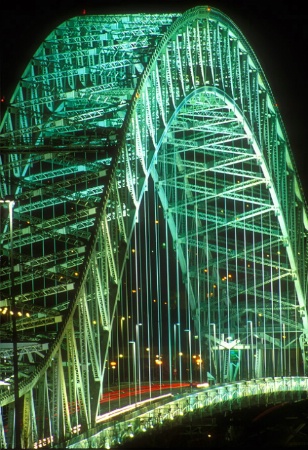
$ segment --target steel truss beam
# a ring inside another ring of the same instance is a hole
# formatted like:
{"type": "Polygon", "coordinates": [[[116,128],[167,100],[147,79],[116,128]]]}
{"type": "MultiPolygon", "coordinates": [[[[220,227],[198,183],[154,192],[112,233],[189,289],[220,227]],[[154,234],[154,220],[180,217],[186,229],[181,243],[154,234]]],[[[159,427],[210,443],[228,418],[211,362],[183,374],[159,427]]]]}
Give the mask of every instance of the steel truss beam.
{"type": "MultiPolygon", "coordinates": [[[[184,288],[189,323],[189,339],[196,333],[218,381],[240,376],[275,375],[286,370],[285,349],[302,352],[304,373],[308,366],[308,318],[306,306],[307,254],[307,207],[285,130],[269,85],[251,47],[235,24],[219,10],[197,6],[184,14],[85,16],[73,18],[58,26],[41,44],[20,79],[0,127],[0,197],[13,196],[15,202],[12,231],[5,203],[1,203],[1,288],[1,313],[0,332],[10,343],[11,315],[15,315],[18,334],[25,347],[18,346],[20,370],[19,392],[23,402],[22,441],[25,446],[36,446],[44,441],[58,445],[81,431],[86,432],[94,427],[103,407],[101,401],[109,371],[106,364],[123,303],[127,272],[132,271],[133,260],[131,244],[141,221],[143,202],[149,191],[160,202],[184,288]],[[243,343],[234,368],[226,338],[243,343]],[[221,342],[224,349],[218,357],[212,343],[221,342]],[[19,309],[10,311],[13,298],[19,309]]],[[[0,390],[1,418],[11,425],[14,396],[10,390],[0,390]]],[[[2,348],[0,369],[8,379],[12,377],[12,353],[2,348]]],[[[127,339],[126,345],[134,343],[135,352],[140,350],[137,341],[141,324],[137,316],[132,327],[136,340],[127,339]]],[[[1,431],[0,440],[2,446],[13,444],[11,428],[7,435],[1,431]]],[[[135,289],[139,303],[153,302],[135,289]]],[[[139,362],[135,361],[135,378],[141,372],[139,362]]]]}

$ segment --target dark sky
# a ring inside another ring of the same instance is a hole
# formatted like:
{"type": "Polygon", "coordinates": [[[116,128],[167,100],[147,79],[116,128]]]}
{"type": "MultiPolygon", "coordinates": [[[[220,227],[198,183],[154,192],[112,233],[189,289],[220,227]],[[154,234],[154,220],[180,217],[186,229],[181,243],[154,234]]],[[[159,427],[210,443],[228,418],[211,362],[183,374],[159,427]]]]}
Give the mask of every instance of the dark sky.
{"type": "Polygon", "coordinates": [[[0,11],[1,22],[0,33],[0,95],[9,100],[18,81],[31,57],[45,37],[58,25],[63,21],[81,13],[84,8],[88,14],[106,14],[132,12],[181,12],[198,5],[209,5],[219,9],[230,17],[239,27],[252,47],[265,73],[281,112],[305,191],[308,200],[308,157],[304,157],[308,151],[307,139],[306,108],[308,101],[308,91],[306,86],[308,50],[308,6],[302,6],[300,0],[294,0],[285,3],[280,0],[214,0],[207,2],[196,0],[173,1],[165,0],[156,1],[146,0],[142,2],[113,0],[107,2],[103,0],[66,0],[24,1],[18,5],[13,1],[6,0],[1,2],[0,11]]]}

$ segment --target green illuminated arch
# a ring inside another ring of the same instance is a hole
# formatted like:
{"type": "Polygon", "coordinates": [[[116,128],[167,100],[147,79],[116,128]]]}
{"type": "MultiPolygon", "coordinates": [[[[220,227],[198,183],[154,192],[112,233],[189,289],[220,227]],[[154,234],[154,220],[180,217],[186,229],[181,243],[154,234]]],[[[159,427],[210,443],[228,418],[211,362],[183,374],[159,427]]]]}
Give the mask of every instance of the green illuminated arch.
{"type": "MultiPolygon", "coordinates": [[[[285,129],[269,85],[253,51],[236,25],[220,11],[205,6],[193,8],[182,14],[143,14],[75,17],[59,25],[41,44],[22,76],[1,124],[1,198],[14,195],[13,250],[10,243],[9,222],[3,221],[1,244],[6,258],[13,254],[14,290],[12,294],[12,272],[2,266],[1,307],[9,306],[13,294],[20,310],[31,316],[17,318],[17,328],[24,341],[25,354],[21,356],[27,377],[20,380],[20,392],[24,399],[23,442],[29,446],[48,433],[44,423],[36,418],[49,416],[50,434],[60,440],[72,435],[76,426],[86,430],[94,426],[101,409],[100,401],[107,374],[106,365],[123,297],[123,281],[131,260],[132,242],[147,193],[152,189],[163,210],[173,247],[172,252],[181,276],[189,309],[185,314],[191,328],[184,330],[182,312],[178,316],[181,330],[196,334],[200,351],[207,359],[207,369],[217,381],[283,375],[287,369],[286,350],[293,357],[300,350],[304,361],[298,370],[305,371],[307,357],[306,262],[307,209],[285,129]],[[78,412],[72,410],[72,404],[78,405],[78,412]]],[[[7,391],[0,394],[0,406],[12,406],[13,394],[7,391]]],[[[0,330],[4,334],[9,326],[4,320],[0,330]]],[[[2,435],[3,443],[12,438],[2,435]]]]}

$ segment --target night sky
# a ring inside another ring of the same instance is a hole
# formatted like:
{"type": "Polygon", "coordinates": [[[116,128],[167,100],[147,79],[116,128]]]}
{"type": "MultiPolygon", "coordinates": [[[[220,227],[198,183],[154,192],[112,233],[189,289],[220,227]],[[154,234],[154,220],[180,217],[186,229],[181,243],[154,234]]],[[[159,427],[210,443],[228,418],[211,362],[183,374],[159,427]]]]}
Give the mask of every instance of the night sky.
{"type": "Polygon", "coordinates": [[[106,14],[132,12],[181,12],[198,5],[208,5],[219,9],[231,18],[241,30],[254,50],[268,80],[282,116],[303,186],[308,200],[308,155],[306,112],[308,102],[307,77],[308,31],[308,4],[302,6],[300,0],[294,0],[286,3],[276,0],[259,1],[253,0],[230,0],[206,2],[198,0],[170,1],[146,1],[140,2],[111,0],[107,2],[103,0],[70,0],[38,1],[30,0],[18,5],[11,1],[2,1],[0,9],[1,24],[0,31],[0,96],[6,100],[1,106],[3,115],[6,105],[13,92],[15,87],[27,64],[42,41],[61,22],[74,16],[82,14],[84,9],[89,14],[106,14]]]}

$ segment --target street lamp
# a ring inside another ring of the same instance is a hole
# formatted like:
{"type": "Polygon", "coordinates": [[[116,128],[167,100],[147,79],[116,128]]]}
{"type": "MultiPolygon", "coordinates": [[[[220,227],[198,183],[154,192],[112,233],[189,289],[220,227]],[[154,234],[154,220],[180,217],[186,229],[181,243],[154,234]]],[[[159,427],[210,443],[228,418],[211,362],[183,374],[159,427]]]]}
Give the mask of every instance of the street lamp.
{"type": "Polygon", "coordinates": [[[13,364],[14,386],[15,416],[14,414],[15,426],[14,428],[15,432],[14,436],[15,440],[15,449],[21,449],[21,433],[20,414],[19,395],[18,372],[18,362],[17,339],[17,326],[16,322],[17,312],[15,301],[14,276],[14,266],[13,243],[13,209],[15,204],[15,200],[5,199],[0,199],[0,204],[8,206],[9,214],[10,245],[10,257],[11,279],[11,298],[12,320],[12,334],[13,356],[13,364]]]}
{"type": "MultiPolygon", "coordinates": [[[[215,367],[212,367],[212,355],[210,355],[210,377],[211,377],[215,379],[212,375],[214,368],[215,378],[217,375],[217,354],[216,350],[217,346],[216,327],[216,324],[214,323],[210,323],[209,325],[213,327],[213,340],[214,344],[212,347],[211,329],[210,332],[210,351],[213,355],[213,366],[215,367]]],[[[209,373],[208,375],[208,380],[209,378],[209,373]]]]}
{"type": "MultiPolygon", "coordinates": [[[[140,338],[139,327],[142,326],[142,323],[139,323],[135,325],[136,331],[136,383],[138,382],[139,387],[139,391],[140,393],[141,381],[141,365],[142,363],[141,358],[141,354],[140,347],[141,349],[140,342],[140,338]]],[[[140,395],[140,401],[141,399],[141,393],[140,395]]]]}
{"type": "Polygon", "coordinates": [[[189,382],[192,383],[192,358],[191,341],[191,331],[190,329],[186,329],[183,331],[188,333],[188,346],[189,364],[189,382]]]}
{"type": "Polygon", "coordinates": [[[137,381],[136,364],[136,342],[134,341],[129,341],[129,344],[131,344],[133,348],[133,377],[134,381],[135,399],[135,404],[137,401],[137,397],[136,399],[137,393],[137,381]]]}
{"type": "Polygon", "coordinates": [[[175,323],[174,326],[174,376],[175,380],[178,379],[177,368],[177,328],[180,324],[179,323],[175,323]]]}
{"type": "MultiPolygon", "coordinates": [[[[251,377],[254,377],[254,372],[253,367],[254,363],[254,359],[253,338],[253,323],[250,319],[248,322],[247,320],[247,326],[249,323],[250,333],[250,346],[251,362],[250,364],[248,360],[248,370],[250,371],[250,366],[251,368],[251,377]]],[[[250,378],[250,373],[248,374],[248,378],[250,378]]]]}

